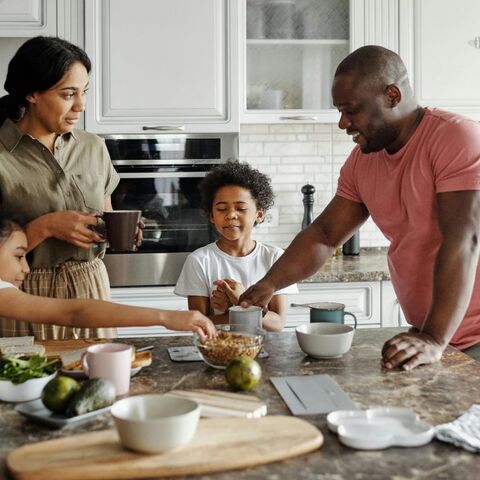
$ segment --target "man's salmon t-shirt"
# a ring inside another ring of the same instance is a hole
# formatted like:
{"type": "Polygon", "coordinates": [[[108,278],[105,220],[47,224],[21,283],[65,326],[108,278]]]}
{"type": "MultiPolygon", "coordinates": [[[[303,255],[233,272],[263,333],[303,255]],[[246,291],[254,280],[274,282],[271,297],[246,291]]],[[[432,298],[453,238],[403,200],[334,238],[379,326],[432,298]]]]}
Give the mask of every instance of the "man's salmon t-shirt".
{"type": "MultiPolygon", "coordinates": [[[[391,155],[384,150],[367,154],[362,153],[359,146],[355,147],[341,170],[337,191],[337,195],[366,206],[373,220],[391,243],[388,252],[388,263],[392,282],[400,304],[408,322],[417,328],[421,327],[431,302],[434,264],[441,242],[436,203],[436,193],[469,190],[480,190],[480,124],[461,116],[436,109],[426,109],[424,116],[413,135],[399,151],[391,155]]],[[[478,265],[472,297],[464,319],[450,342],[453,346],[463,349],[480,342],[480,271],[478,265]]]]}

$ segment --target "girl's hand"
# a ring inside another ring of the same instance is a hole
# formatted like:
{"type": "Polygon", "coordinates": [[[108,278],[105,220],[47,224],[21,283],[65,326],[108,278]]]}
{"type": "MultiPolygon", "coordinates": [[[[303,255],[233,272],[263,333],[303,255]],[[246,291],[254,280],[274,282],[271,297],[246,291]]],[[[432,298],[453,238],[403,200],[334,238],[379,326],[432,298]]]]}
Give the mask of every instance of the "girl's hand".
{"type": "Polygon", "coordinates": [[[100,243],[106,240],[91,228],[98,225],[98,214],[94,212],[90,213],[75,211],[59,211],[46,214],[39,218],[43,223],[47,233],[47,237],[53,237],[65,241],[78,247],[88,249],[92,247],[94,243],[100,243]]]}
{"type": "Polygon", "coordinates": [[[165,327],[172,330],[187,331],[191,331],[197,333],[201,339],[210,338],[214,338],[216,335],[216,330],[214,325],[211,320],[196,310],[191,310],[187,311],[175,311],[169,312],[168,318],[164,323],[165,327]]]}
{"type": "Polygon", "coordinates": [[[240,296],[244,293],[246,289],[241,283],[236,281],[232,279],[224,279],[222,280],[218,280],[213,283],[217,286],[217,290],[225,294],[228,298],[232,305],[238,305],[240,296]]]}

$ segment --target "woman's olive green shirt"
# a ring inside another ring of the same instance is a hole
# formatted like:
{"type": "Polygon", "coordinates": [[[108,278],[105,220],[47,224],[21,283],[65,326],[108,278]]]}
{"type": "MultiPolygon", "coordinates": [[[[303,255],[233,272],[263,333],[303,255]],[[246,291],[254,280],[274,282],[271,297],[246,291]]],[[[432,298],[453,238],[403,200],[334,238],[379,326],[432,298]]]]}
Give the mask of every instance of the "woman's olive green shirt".
{"type": "MultiPolygon", "coordinates": [[[[59,136],[56,140],[53,154],[37,140],[19,130],[15,123],[7,119],[0,128],[0,205],[25,224],[46,213],[67,210],[86,212],[103,212],[105,197],[111,194],[118,184],[120,178],[114,169],[103,139],[93,134],[79,130],[59,136]]],[[[30,265],[34,268],[42,268],[56,266],[68,260],[89,261],[104,255],[104,247],[88,249],[78,248],[71,244],[55,238],[48,238],[33,250],[30,265]]]]}

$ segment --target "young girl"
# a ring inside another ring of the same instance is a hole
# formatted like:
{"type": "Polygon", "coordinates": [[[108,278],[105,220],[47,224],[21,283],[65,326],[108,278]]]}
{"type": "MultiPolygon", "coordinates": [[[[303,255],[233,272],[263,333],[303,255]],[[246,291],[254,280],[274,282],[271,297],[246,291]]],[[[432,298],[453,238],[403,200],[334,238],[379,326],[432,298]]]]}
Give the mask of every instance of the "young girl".
{"type": "MultiPolygon", "coordinates": [[[[266,210],[273,205],[273,194],[268,177],[245,163],[229,162],[217,167],[207,175],[200,185],[203,207],[221,237],[218,241],[196,250],[187,258],[175,289],[177,295],[188,297],[188,307],[209,316],[214,323],[228,323],[228,308],[233,305],[237,305],[240,296],[249,286],[261,279],[284,251],[280,248],[253,240],[251,235],[255,225],[263,222],[266,210]]],[[[263,319],[263,328],[273,331],[281,331],[285,323],[288,302],[286,293],[296,293],[298,288],[294,285],[278,291],[268,305],[268,311],[263,319]]]]}
{"type": "MultiPolygon", "coordinates": [[[[22,286],[26,275],[30,270],[25,256],[27,251],[27,238],[25,233],[18,224],[0,214],[0,316],[8,317],[20,323],[27,322],[87,328],[94,326],[104,327],[164,325],[167,329],[192,331],[196,332],[203,337],[215,335],[215,328],[210,320],[197,311],[173,311],[125,306],[98,300],[62,300],[30,295],[19,290],[22,286]]],[[[4,328],[3,335],[8,335],[9,331],[4,328]]],[[[14,336],[16,331],[12,331],[10,336],[14,336]]],[[[27,330],[29,324],[23,324],[27,330]]]]}

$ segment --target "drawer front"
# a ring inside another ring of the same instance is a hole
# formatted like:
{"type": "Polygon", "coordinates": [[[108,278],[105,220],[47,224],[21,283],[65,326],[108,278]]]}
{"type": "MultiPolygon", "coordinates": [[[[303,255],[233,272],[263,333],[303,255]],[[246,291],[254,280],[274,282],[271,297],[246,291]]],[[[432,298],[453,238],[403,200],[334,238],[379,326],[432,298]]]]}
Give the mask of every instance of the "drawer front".
{"type": "MultiPolygon", "coordinates": [[[[345,304],[345,310],[355,315],[359,326],[370,327],[380,326],[380,308],[381,304],[380,297],[380,282],[357,282],[355,283],[326,283],[298,284],[299,293],[294,295],[289,295],[289,305],[293,303],[300,304],[323,302],[336,302],[345,304]]],[[[293,329],[298,325],[309,322],[309,309],[289,306],[287,323],[285,329],[293,329]]],[[[345,318],[346,324],[353,324],[353,319],[348,316],[345,318]]]]}
{"type": "MultiPolygon", "coordinates": [[[[178,296],[173,293],[174,287],[142,287],[140,288],[112,288],[111,291],[112,302],[128,305],[151,308],[156,308],[168,310],[187,310],[187,299],[178,296]]],[[[184,332],[173,331],[169,330],[162,326],[152,326],[150,327],[125,327],[117,329],[119,337],[148,337],[164,335],[178,335],[184,332]]],[[[185,334],[190,334],[186,331],[185,334]]]]}

